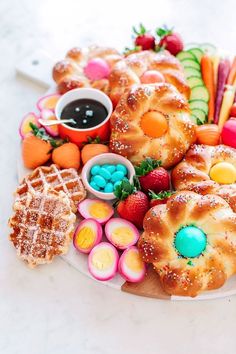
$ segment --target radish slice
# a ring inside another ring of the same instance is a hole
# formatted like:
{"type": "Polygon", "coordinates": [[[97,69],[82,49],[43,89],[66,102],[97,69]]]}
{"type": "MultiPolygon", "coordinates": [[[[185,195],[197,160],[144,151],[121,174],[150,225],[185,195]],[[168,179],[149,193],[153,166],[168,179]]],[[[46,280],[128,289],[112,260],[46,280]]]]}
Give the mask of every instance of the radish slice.
{"type": "Polygon", "coordinates": [[[38,118],[35,113],[31,112],[29,113],[23,117],[22,121],[21,121],[19,129],[19,133],[22,139],[24,139],[26,136],[27,135],[32,132],[32,128],[30,127],[30,123],[32,123],[36,125],[38,127],[40,127],[40,125],[38,121],[38,118]]]}
{"type": "MultiPolygon", "coordinates": [[[[43,109],[41,112],[41,118],[45,120],[56,120],[56,117],[54,113],[49,109],[43,109]]],[[[58,127],[57,125],[47,126],[45,124],[44,128],[51,136],[55,137],[59,135],[58,127]]]]}
{"type": "Polygon", "coordinates": [[[96,220],[92,219],[88,219],[84,220],[80,223],[75,231],[73,239],[73,243],[75,248],[79,251],[83,253],[89,253],[95,245],[96,245],[101,241],[102,235],[102,228],[101,226],[96,220]]]}
{"type": "Polygon", "coordinates": [[[127,249],[127,248],[136,244],[139,238],[139,232],[137,228],[130,222],[120,218],[114,218],[110,220],[106,223],[105,229],[105,233],[108,240],[116,247],[121,250],[127,249]]]}
{"type": "Polygon", "coordinates": [[[146,266],[142,259],[141,258],[138,248],[136,246],[132,246],[130,247],[124,251],[120,258],[118,268],[120,274],[126,281],[133,282],[139,282],[143,280],[145,276],[146,272],[146,266]]]}
{"type": "Polygon", "coordinates": [[[114,277],[117,271],[119,256],[117,251],[116,248],[109,243],[105,242],[101,242],[101,243],[94,247],[90,253],[88,257],[88,267],[89,271],[93,277],[99,280],[103,281],[108,280],[114,277]]]}
{"type": "Polygon", "coordinates": [[[44,96],[39,99],[37,103],[37,107],[41,112],[44,109],[49,109],[53,111],[55,111],[54,110],[56,106],[57,102],[61,96],[60,94],[55,93],[53,94],[49,94],[51,95],[44,96]]]}
{"type": "Polygon", "coordinates": [[[107,221],[113,216],[114,212],[114,210],[110,204],[106,202],[102,201],[98,199],[84,199],[78,206],[78,210],[81,215],[86,219],[90,218],[94,219],[101,224],[103,224],[107,221]]]}

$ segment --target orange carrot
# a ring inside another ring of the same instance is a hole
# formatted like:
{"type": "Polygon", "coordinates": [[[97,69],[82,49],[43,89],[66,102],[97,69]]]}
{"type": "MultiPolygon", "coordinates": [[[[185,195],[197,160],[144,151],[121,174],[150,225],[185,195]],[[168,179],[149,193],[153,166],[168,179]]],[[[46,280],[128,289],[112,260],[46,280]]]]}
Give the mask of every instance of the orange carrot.
{"type": "Polygon", "coordinates": [[[235,56],[231,67],[229,75],[227,80],[227,84],[229,85],[233,85],[234,81],[236,78],[236,56],[235,56]]]}
{"type": "Polygon", "coordinates": [[[208,89],[209,95],[210,96],[208,104],[209,109],[208,114],[208,123],[212,122],[214,118],[214,114],[215,104],[214,105],[215,100],[215,96],[214,91],[215,93],[214,80],[214,75],[213,64],[209,56],[205,55],[204,55],[201,60],[201,68],[203,80],[207,89],[208,89]]]}

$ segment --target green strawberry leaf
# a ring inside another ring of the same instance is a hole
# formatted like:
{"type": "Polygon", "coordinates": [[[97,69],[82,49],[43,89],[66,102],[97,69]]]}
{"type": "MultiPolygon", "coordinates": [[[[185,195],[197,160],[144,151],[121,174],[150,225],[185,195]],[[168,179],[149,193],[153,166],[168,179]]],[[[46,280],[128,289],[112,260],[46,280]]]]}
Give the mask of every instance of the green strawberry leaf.
{"type": "Polygon", "coordinates": [[[118,186],[117,185],[114,191],[114,195],[120,200],[125,200],[127,197],[135,192],[135,188],[133,184],[132,184],[128,181],[127,180],[123,180],[118,186]]]}
{"type": "Polygon", "coordinates": [[[139,166],[135,166],[135,170],[137,177],[144,176],[155,169],[161,166],[161,162],[160,160],[156,160],[152,158],[148,157],[144,160],[143,160],[139,166]]]}
{"type": "Polygon", "coordinates": [[[29,124],[31,128],[34,135],[39,138],[45,141],[47,141],[51,144],[52,148],[56,148],[63,144],[64,143],[69,141],[67,141],[57,140],[57,141],[49,136],[46,132],[47,131],[43,128],[42,127],[40,128],[31,122],[29,124]]]}
{"type": "Polygon", "coordinates": [[[146,28],[144,27],[142,23],[140,23],[138,31],[134,26],[132,28],[134,33],[138,36],[143,35],[147,32],[146,28]]]}
{"type": "Polygon", "coordinates": [[[149,190],[149,193],[148,193],[151,199],[153,199],[162,200],[168,198],[172,195],[175,193],[171,191],[162,191],[158,193],[153,192],[155,191],[149,190]]]}
{"type": "Polygon", "coordinates": [[[162,38],[173,33],[173,28],[170,29],[169,30],[165,24],[162,28],[157,28],[156,30],[156,34],[161,38],[162,38]]]}

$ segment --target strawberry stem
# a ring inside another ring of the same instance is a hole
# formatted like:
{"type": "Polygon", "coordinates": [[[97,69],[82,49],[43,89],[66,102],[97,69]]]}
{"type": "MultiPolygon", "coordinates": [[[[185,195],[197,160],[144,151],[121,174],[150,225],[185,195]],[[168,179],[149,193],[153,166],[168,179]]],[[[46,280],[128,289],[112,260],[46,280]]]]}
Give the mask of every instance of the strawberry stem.
{"type": "Polygon", "coordinates": [[[139,166],[135,166],[136,175],[139,177],[144,176],[155,169],[161,166],[161,162],[160,160],[156,160],[149,157],[148,157],[144,160],[143,160],[139,166]]]}
{"type": "Polygon", "coordinates": [[[162,191],[158,193],[153,192],[155,191],[149,190],[149,193],[148,193],[151,199],[163,200],[164,199],[168,198],[173,194],[175,193],[171,191],[162,191]]]}
{"type": "Polygon", "coordinates": [[[164,26],[156,29],[156,34],[161,38],[162,38],[173,33],[173,28],[169,29],[168,28],[165,24],[164,26]]]}
{"type": "Polygon", "coordinates": [[[114,195],[120,200],[124,200],[130,195],[134,193],[135,193],[136,189],[134,185],[135,184],[132,184],[128,181],[127,180],[123,180],[118,186],[117,185],[114,191],[114,195]]]}
{"type": "Polygon", "coordinates": [[[144,27],[142,23],[139,24],[139,29],[137,30],[133,25],[133,32],[138,36],[144,35],[147,31],[145,27],[144,27]]]}

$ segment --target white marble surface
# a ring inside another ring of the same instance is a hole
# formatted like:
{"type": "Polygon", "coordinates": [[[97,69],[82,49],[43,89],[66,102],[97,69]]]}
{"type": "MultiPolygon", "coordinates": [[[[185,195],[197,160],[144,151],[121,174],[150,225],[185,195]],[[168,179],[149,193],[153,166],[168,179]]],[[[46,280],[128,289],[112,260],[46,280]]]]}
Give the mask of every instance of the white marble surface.
{"type": "Polygon", "coordinates": [[[19,120],[25,112],[33,109],[35,102],[44,89],[15,75],[15,67],[19,61],[38,48],[42,48],[59,58],[64,51],[74,45],[85,45],[94,43],[115,45],[121,47],[128,45],[131,25],[142,21],[150,28],[166,23],[174,25],[187,41],[210,41],[227,50],[235,47],[235,14],[236,6],[234,0],[216,1],[205,0],[191,1],[172,0],[134,2],[124,1],[38,0],[0,0],[0,80],[1,84],[0,97],[0,117],[1,121],[0,152],[1,169],[0,206],[1,237],[0,242],[0,353],[9,354],[75,354],[124,354],[143,353],[147,354],[186,353],[198,354],[213,353],[235,354],[236,297],[200,302],[184,302],[172,303],[136,297],[118,292],[86,278],[58,258],[53,264],[31,271],[16,259],[14,250],[7,240],[8,232],[6,224],[11,211],[12,193],[16,185],[17,128],[19,120]]]}

